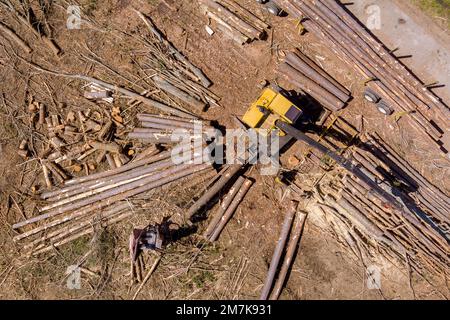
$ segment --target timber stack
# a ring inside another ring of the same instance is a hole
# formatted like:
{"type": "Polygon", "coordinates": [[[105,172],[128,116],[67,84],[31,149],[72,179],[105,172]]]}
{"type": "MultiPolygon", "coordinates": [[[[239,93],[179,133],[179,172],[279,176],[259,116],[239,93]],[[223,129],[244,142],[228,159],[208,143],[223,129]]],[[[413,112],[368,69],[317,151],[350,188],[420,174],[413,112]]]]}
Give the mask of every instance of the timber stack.
{"type": "Polygon", "coordinates": [[[351,97],[351,93],[310,58],[298,50],[297,50],[287,53],[284,63],[279,65],[278,72],[282,77],[297,88],[300,89],[309,95],[330,111],[334,112],[343,109],[351,97]]]}
{"type": "MultiPolygon", "coordinates": [[[[371,134],[361,147],[352,147],[347,150],[348,155],[364,174],[404,205],[404,210],[398,210],[394,208],[376,193],[364,182],[338,168],[333,169],[329,162],[322,176],[314,182],[314,187],[296,181],[290,186],[291,190],[303,196],[313,194],[314,202],[309,209],[323,213],[334,222],[330,224],[342,240],[349,245],[358,257],[362,245],[364,252],[370,252],[370,248],[378,248],[387,257],[410,265],[415,270],[422,274],[429,270],[440,273],[447,269],[450,263],[448,255],[450,221],[448,215],[450,207],[450,198],[426,179],[382,140],[378,134],[371,134]]],[[[316,165],[324,163],[326,156],[313,152],[309,159],[316,165]]]]}
{"type": "Polygon", "coordinates": [[[366,86],[374,91],[396,111],[409,114],[412,126],[423,133],[439,146],[444,133],[448,128],[448,121],[450,114],[448,107],[413,74],[378,40],[358,21],[351,15],[339,1],[331,0],[273,0],[294,18],[299,19],[304,27],[327,44],[339,58],[363,76],[366,81],[366,86]]]}
{"type": "Polygon", "coordinates": [[[162,144],[171,144],[180,142],[172,139],[175,133],[179,135],[186,134],[190,140],[194,139],[196,134],[200,135],[198,138],[202,139],[202,133],[206,130],[214,129],[209,122],[184,118],[173,116],[165,116],[154,114],[138,114],[137,117],[140,122],[140,127],[134,128],[133,131],[128,134],[128,139],[136,139],[143,143],[162,144]]]}
{"type": "MultiPolygon", "coordinates": [[[[200,7],[203,13],[210,19],[215,22],[215,28],[234,41],[242,45],[243,44],[258,40],[264,39],[270,26],[263,21],[248,10],[233,0],[199,0],[200,7]]],[[[213,30],[208,25],[207,29],[213,30]]]]}
{"type": "MultiPolygon", "coordinates": [[[[114,169],[68,180],[61,188],[51,190],[41,194],[41,198],[46,201],[46,205],[40,208],[40,214],[15,224],[12,228],[23,231],[13,239],[14,241],[24,243],[24,250],[29,254],[38,255],[85,235],[94,232],[94,226],[99,224],[105,226],[118,222],[132,215],[132,206],[128,200],[137,195],[142,194],[187,177],[191,177],[199,173],[213,170],[212,164],[198,164],[197,158],[202,155],[191,155],[183,156],[181,164],[175,164],[171,157],[176,150],[161,151],[153,146],[125,165],[114,169]]],[[[179,145],[180,151],[185,147],[179,145]]]]}

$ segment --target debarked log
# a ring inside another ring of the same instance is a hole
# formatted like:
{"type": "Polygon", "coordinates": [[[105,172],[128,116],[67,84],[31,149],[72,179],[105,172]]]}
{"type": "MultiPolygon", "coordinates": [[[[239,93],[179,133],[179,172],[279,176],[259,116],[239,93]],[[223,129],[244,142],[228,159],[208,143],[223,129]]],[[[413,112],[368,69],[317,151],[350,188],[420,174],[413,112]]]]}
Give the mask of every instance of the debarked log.
{"type": "Polygon", "coordinates": [[[315,99],[326,107],[332,111],[336,111],[342,109],[346,104],[340,100],[335,96],[331,93],[307,77],[294,68],[289,65],[283,62],[278,69],[279,74],[283,76],[287,80],[297,87],[311,95],[315,99]]]}
{"type": "Polygon", "coordinates": [[[253,183],[253,181],[249,179],[245,179],[239,190],[222,216],[220,219],[213,232],[209,237],[209,241],[213,242],[217,240],[220,234],[226,225],[245,196],[253,183]]]}

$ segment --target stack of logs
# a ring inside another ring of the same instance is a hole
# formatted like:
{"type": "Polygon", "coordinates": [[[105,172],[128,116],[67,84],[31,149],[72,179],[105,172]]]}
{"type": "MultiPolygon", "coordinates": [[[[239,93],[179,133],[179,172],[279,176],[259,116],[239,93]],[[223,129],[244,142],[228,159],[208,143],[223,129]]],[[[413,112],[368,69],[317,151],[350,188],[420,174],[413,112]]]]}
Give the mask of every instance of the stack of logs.
{"type": "Polygon", "coordinates": [[[271,27],[257,17],[251,12],[239,4],[232,0],[199,0],[201,10],[208,18],[216,22],[217,29],[227,36],[241,45],[255,40],[262,39],[266,36],[266,31],[271,27]]]}
{"type": "Polygon", "coordinates": [[[337,81],[312,60],[308,57],[298,50],[290,52],[286,55],[285,62],[280,65],[277,72],[286,80],[296,87],[307,93],[323,106],[332,112],[337,111],[345,107],[346,103],[350,100],[351,93],[337,81]]]}
{"type": "Polygon", "coordinates": [[[315,150],[308,150],[308,161],[302,164],[306,171],[298,167],[299,173],[312,174],[311,179],[305,179],[305,175],[299,176],[288,186],[293,192],[302,196],[313,195],[315,201],[309,209],[325,212],[336,234],[349,245],[358,257],[364,252],[370,252],[370,248],[380,249],[387,256],[411,264],[414,269],[422,274],[427,271],[441,272],[447,268],[450,262],[448,258],[448,248],[450,227],[448,214],[450,207],[450,198],[427,180],[380,137],[377,133],[369,134],[367,139],[357,147],[348,147],[357,132],[342,119],[331,115],[324,126],[329,129],[322,133],[320,142],[335,152],[346,150],[346,157],[351,159],[365,175],[405,206],[403,211],[396,210],[363,182],[345,172],[339,167],[335,167],[329,157],[315,150]],[[338,132],[348,137],[347,148],[334,138],[330,130],[338,132]],[[318,176],[312,172],[314,167],[323,169],[318,176]]]}
{"type": "MultiPolygon", "coordinates": [[[[202,208],[203,209],[213,202],[213,200],[216,196],[218,194],[226,188],[226,187],[234,177],[238,176],[238,173],[243,169],[241,165],[227,165],[216,175],[215,179],[211,182],[210,186],[206,192],[204,193],[190,206],[185,215],[185,219],[188,223],[196,220],[196,214],[200,213],[202,208]]],[[[235,187],[239,186],[239,190],[241,186],[235,184],[235,187]]]]}
{"type": "Polygon", "coordinates": [[[203,121],[188,119],[172,116],[164,116],[153,114],[138,114],[137,117],[140,122],[141,120],[141,127],[135,128],[127,135],[131,139],[137,139],[143,143],[162,144],[171,144],[179,142],[175,139],[174,133],[180,134],[185,133],[189,135],[189,139],[194,139],[196,134],[201,134],[206,130],[212,129],[209,123],[203,121]]]}
{"type": "MultiPolygon", "coordinates": [[[[63,187],[43,193],[40,197],[48,202],[40,210],[41,214],[13,225],[13,229],[21,229],[23,232],[15,237],[15,241],[28,241],[23,248],[30,254],[39,254],[50,250],[94,231],[94,225],[99,224],[108,225],[122,220],[130,216],[130,206],[126,200],[159,187],[195,174],[200,172],[213,170],[211,164],[195,164],[197,155],[191,155],[183,156],[183,163],[175,165],[171,158],[173,150],[163,151],[154,148],[145,154],[141,154],[132,161],[122,167],[66,181],[63,187]]],[[[178,148],[185,148],[181,144],[178,148]]]]}
{"type": "Polygon", "coordinates": [[[363,246],[370,245],[381,248],[383,253],[409,264],[420,273],[426,270],[432,270],[439,273],[448,268],[450,262],[448,257],[449,227],[448,211],[450,203],[450,198],[430,183],[404,160],[377,135],[372,135],[363,148],[353,150],[352,158],[362,171],[382,188],[404,203],[404,211],[399,211],[394,209],[374,192],[368,188],[366,184],[346,173],[328,174],[328,178],[322,179],[320,186],[320,192],[314,192],[314,196],[317,201],[313,206],[333,215],[345,225],[345,232],[341,228],[340,233],[355,252],[360,252],[354,242],[361,242],[363,246]]]}
{"type": "Polygon", "coordinates": [[[277,4],[295,18],[300,19],[305,28],[323,40],[341,59],[367,79],[367,86],[376,92],[398,112],[405,112],[409,114],[413,126],[424,133],[435,143],[439,143],[443,133],[448,127],[449,111],[439,98],[435,95],[414,75],[378,40],[363,27],[337,0],[274,0],[277,4]]]}
{"type": "Polygon", "coordinates": [[[242,176],[239,176],[221,202],[217,210],[213,216],[208,226],[203,235],[207,239],[212,242],[216,241],[223,230],[227,223],[231,218],[239,205],[249,190],[253,183],[253,181],[249,179],[242,176]]]}
{"type": "MultiPolygon", "coordinates": [[[[380,160],[379,162],[385,166],[381,171],[383,172],[390,171],[395,178],[398,184],[403,184],[407,190],[410,190],[415,199],[412,199],[427,211],[430,219],[434,221],[436,225],[443,229],[446,233],[450,232],[450,219],[448,215],[450,211],[450,198],[438,188],[432,184],[407,162],[376,133],[369,135],[370,139],[367,144],[367,148],[371,154],[380,160]]],[[[380,175],[380,168],[375,174],[380,175]]],[[[356,161],[359,157],[355,154],[356,161]]],[[[378,178],[382,180],[383,176],[378,178]]]]}

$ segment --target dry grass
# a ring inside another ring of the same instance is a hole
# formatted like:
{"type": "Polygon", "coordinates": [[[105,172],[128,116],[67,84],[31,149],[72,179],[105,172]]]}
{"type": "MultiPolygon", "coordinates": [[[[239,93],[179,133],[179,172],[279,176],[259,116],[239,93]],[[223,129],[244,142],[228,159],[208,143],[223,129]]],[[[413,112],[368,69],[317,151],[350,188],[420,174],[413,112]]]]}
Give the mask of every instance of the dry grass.
{"type": "Polygon", "coordinates": [[[412,2],[418,6],[427,13],[435,19],[439,24],[443,26],[448,30],[450,29],[450,0],[412,0],[412,2]]]}

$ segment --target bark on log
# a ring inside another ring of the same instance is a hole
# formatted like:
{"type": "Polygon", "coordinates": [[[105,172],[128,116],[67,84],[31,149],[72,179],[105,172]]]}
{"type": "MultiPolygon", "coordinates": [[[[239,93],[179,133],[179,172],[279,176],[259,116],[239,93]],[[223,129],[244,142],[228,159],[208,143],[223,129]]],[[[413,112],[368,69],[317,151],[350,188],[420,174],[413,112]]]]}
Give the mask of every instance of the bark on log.
{"type": "MultiPolygon", "coordinates": [[[[13,239],[16,242],[41,232],[44,233],[55,227],[59,225],[65,224],[69,222],[82,220],[86,216],[83,214],[79,214],[75,212],[68,215],[60,217],[49,222],[15,236],[13,239]]],[[[104,208],[101,210],[106,214],[117,212],[116,210],[121,209],[123,203],[118,204],[120,205],[115,204],[104,208]]],[[[129,206],[128,202],[125,203],[129,206]]]]}
{"type": "Polygon", "coordinates": [[[281,293],[288,271],[292,264],[295,258],[295,254],[297,250],[306,219],[307,214],[302,212],[297,212],[294,222],[294,224],[288,244],[284,260],[275,284],[271,294],[269,300],[278,300],[279,296],[281,293]]]}
{"type": "MultiPolygon", "coordinates": [[[[65,204],[74,202],[80,199],[115,188],[122,185],[141,179],[157,172],[163,169],[169,168],[175,165],[171,159],[163,161],[160,161],[147,166],[141,167],[113,176],[109,179],[97,180],[93,183],[89,183],[84,186],[77,185],[77,188],[67,192],[62,193],[55,197],[49,199],[52,203],[41,208],[39,212],[43,212],[65,204]]],[[[191,156],[183,158],[183,160],[190,160],[191,156]]]]}
{"type": "Polygon", "coordinates": [[[196,67],[182,54],[166,39],[156,27],[153,23],[150,18],[146,16],[137,10],[133,9],[150,30],[162,44],[166,45],[169,49],[179,61],[185,64],[195,75],[201,82],[205,88],[211,87],[212,83],[200,69],[196,67]]]}
{"type": "Polygon", "coordinates": [[[135,161],[116,169],[89,175],[90,176],[86,176],[72,179],[73,180],[66,181],[65,185],[70,186],[68,185],[73,185],[102,178],[107,177],[128,171],[135,168],[146,165],[166,159],[171,157],[172,151],[166,151],[159,154],[135,161]]]}
{"type": "MultiPolygon", "coordinates": [[[[110,153],[106,153],[106,158],[109,166],[111,170],[117,169],[117,167],[113,157],[110,153]]],[[[88,174],[87,176],[89,176],[88,174]]]]}
{"type": "Polygon", "coordinates": [[[240,14],[239,15],[239,16],[244,17],[247,21],[249,23],[253,25],[258,28],[261,32],[265,30],[270,28],[270,26],[250,11],[235,1],[233,0],[219,0],[219,2],[221,2],[225,4],[229,9],[233,9],[240,14]]]}
{"type": "Polygon", "coordinates": [[[113,143],[104,143],[96,141],[90,141],[89,144],[91,146],[95,149],[98,150],[103,150],[112,153],[120,153],[122,152],[122,148],[116,143],[112,142],[113,143]]]}
{"type": "Polygon", "coordinates": [[[285,61],[291,66],[316,83],[325,89],[338,98],[343,102],[347,102],[350,98],[349,94],[345,93],[341,88],[336,86],[330,79],[332,77],[324,77],[323,73],[312,67],[301,58],[297,55],[291,52],[287,54],[285,61]]]}
{"type": "Polygon", "coordinates": [[[163,124],[167,125],[171,125],[175,127],[185,127],[190,128],[196,123],[200,124],[204,127],[209,128],[211,128],[211,123],[208,121],[190,119],[186,119],[177,117],[173,117],[161,116],[146,114],[138,114],[137,117],[141,122],[149,122],[163,124]]]}
{"type": "Polygon", "coordinates": [[[50,178],[48,166],[47,168],[46,164],[42,161],[41,160],[41,165],[43,170],[44,178],[47,188],[51,189],[53,185],[50,178]]]}
{"type": "Polygon", "coordinates": [[[142,128],[151,128],[156,129],[173,131],[179,129],[177,130],[183,129],[192,131],[195,129],[200,129],[200,132],[204,132],[203,131],[208,128],[204,128],[201,124],[202,123],[196,124],[192,123],[188,123],[176,125],[170,124],[165,124],[154,122],[146,121],[141,123],[142,128]]]}
{"type": "Polygon", "coordinates": [[[421,98],[422,100],[430,102],[437,107],[443,114],[444,118],[443,120],[448,121],[449,111],[447,107],[442,102],[440,98],[423,85],[423,83],[400,62],[387,48],[366,30],[364,26],[363,26],[351,16],[345,8],[336,1],[332,0],[323,1],[330,9],[350,26],[352,27],[353,31],[360,35],[362,38],[366,39],[379,54],[399,76],[399,78],[403,83],[407,83],[414,88],[415,92],[423,96],[421,98]]]}
{"type": "Polygon", "coordinates": [[[217,27],[226,35],[234,41],[241,45],[242,45],[249,42],[250,38],[242,33],[237,29],[230,25],[214,13],[207,11],[206,12],[207,17],[217,22],[217,27]]]}
{"type": "Polygon", "coordinates": [[[200,0],[200,4],[205,6],[209,9],[207,10],[214,13],[217,15],[227,23],[252,39],[262,39],[264,35],[264,32],[262,32],[246,22],[229,10],[220,4],[212,0],[200,0]]]}
{"type": "Polygon", "coordinates": [[[106,192],[89,198],[67,206],[61,207],[56,210],[50,211],[46,213],[15,224],[13,227],[15,229],[62,214],[70,210],[76,210],[77,213],[84,214],[101,208],[107,206],[116,201],[119,201],[138,194],[142,193],[197,172],[207,169],[211,165],[207,164],[202,165],[181,165],[171,169],[161,172],[138,181],[133,182],[115,189],[111,192],[106,192]]]}
{"type": "MultiPolygon", "coordinates": [[[[124,202],[113,206],[108,210],[104,210],[95,216],[80,222],[76,218],[74,224],[60,228],[51,232],[45,233],[40,236],[36,239],[26,244],[22,249],[26,250],[30,249],[42,242],[44,242],[51,238],[53,242],[54,241],[63,238],[69,234],[73,233],[88,226],[91,226],[102,222],[106,219],[109,219],[119,214],[123,211],[127,209],[131,209],[129,202],[124,202]]],[[[28,236],[27,234],[22,234],[12,239],[16,242],[28,236]]],[[[36,232],[33,230],[34,233],[38,233],[36,232]]]]}
{"type": "Polygon", "coordinates": [[[288,208],[277,244],[272,258],[267,276],[260,296],[260,300],[266,300],[269,296],[270,291],[272,287],[274,278],[279,265],[280,260],[285,247],[286,241],[289,235],[294,217],[297,209],[298,203],[292,200],[288,208]]]}
{"type": "Polygon", "coordinates": [[[176,143],[176,141],[173,141],[172,138],[173,135],[170,133],[160,133],[162,132],[154,133],[146,133],[136,132],[132,132],[128,134],[128,138],[131,139],[137,139],[143,142],[143,143],[162,144],[167,144],[176,143]]]}
{"type": "Polygon", "coordinates": [[[243,183],[239,190],[222,216],[219,221],[213,232],[209,238],[209,241],[213,242],[217,240],[221,233],[224,228],[245,196],[249,190],[254,181],[247,179],[243,183]]]}
{"type": "MultiPolygon", "coordinates": [[[[425,133],[436,142],[443,135],[428,120],[433,119],[438,122],[429,111],[427,105],[413,94],[420,94],[417,90],[412,94],[406,87],[399,82],[397,72],[388,68],[386,63],[382,61],[383,56],[380,56],[353,32],[350,32],[347,25],[341,23],[337,25],[334,23],[332,27],[325,19],[332,21],[336,18],[333,12],[328,12],[325,7],[320,10],[316,7],[303,1],[296,0],[292,2],[281,0],[276,0],[276,2],[285,7],[296,17],[300,17],[304,13],[313,19],[304,21],[305,27],[334,44],[335,48],[331,48],[350,65],[356,66],[358,71],[361,71],[367,78],[378,79],[381,81],[371,83],[370,87],[377,86],[388,101],[391,104],[404,111],[417,110],[409,116],[415,119],[411,123],[415,127],[425,133]],[[389,86],[389,90],[385,85],[385,82],[389,86]],[[340,53],[344,51],[344,56],[340,53]],[[372,71],[368,71],[368,66],[372,71]]],[[[440,125],[446,125],[441,121],[440,125]]]]}
{"type": "Polygon", "coordinates": [[[245,180],[245,178],[241,176],[237,180],[230,189],[226,196],[225,196],[216,213],[215,213],[203,235],[205,238],[209,238],[213,232],[222,217],[230,205],[233,200],[240,189],[245,180]]]}

